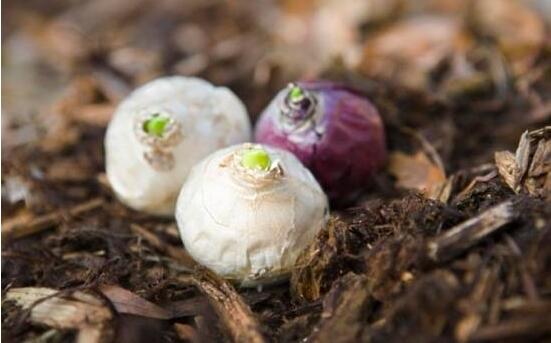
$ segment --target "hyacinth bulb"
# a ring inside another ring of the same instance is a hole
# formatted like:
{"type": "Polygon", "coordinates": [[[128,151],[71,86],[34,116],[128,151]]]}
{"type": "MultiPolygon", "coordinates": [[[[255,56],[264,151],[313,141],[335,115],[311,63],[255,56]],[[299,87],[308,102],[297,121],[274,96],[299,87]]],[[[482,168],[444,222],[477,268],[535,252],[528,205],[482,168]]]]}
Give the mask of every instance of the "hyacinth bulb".
{"type": "Polygon", "coordinates": [[[160,78],[143,85],[128,96],[118,107],[108,127],[105,139],[106,167],[106,174],[114,192],[119,199],[128,206],[134,209],[157,215],[173,216],[176,199],[181,187],[193,165],[209,154],[221,148],[250,140],[251,128],[246,109],[238,97],[225,87],[216,87],[202,79],[176,76],[160,78]]]}
{"type": "Polygon", "coordinates": [[[295,156],[285,150],[247,143],[222,149],[210,155],[193,168],[179,195],[176,210],[176,219],[185,248],[196,261],[208,267],[220,275],[245,287],[274,282],[288,276],[302,250],[312,242],[317,232],[324,227],[329,213],[327,198],[316,180],[295,156]]]}
{"type": "Polygon", "coordinates": [[[322,186],[334,205],[342,205],[347,204],[356,199],[369,183],[375,172],[384,164],[386,157],[385,133],[382,121],[376,108],[367,98],[358,92],[341,85],[326,81],[292,83],[278,93],[261,115],[255,129],[255,138],[256,142],[287,150],[295,154],[314,175],[322,186]]]}

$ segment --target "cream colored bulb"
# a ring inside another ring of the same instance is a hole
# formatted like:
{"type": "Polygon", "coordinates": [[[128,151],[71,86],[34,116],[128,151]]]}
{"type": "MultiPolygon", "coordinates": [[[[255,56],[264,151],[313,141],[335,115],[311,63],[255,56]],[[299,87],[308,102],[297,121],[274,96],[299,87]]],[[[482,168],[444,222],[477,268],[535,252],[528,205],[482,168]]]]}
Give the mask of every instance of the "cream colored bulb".
{"type": "Polygon", "coordinates": [[[239,282],[243,286],[251,286],[275,281],[288,275],[301,251],[312,242],[317,232],[325,226],[328,213],[328,204],[326,196],[312,175],[292,153],[275,148],[247,143],[229,147],[211,154],[194,167],[183,187],[177,202],[176,217],[181,237],[187,250],[196,261],[208,267],[223,277],[239,282]]]}
{"type": "Polygon", "coordinates": [[[251,128],[246,109],[237,96],[225,87],[216,87],[206,81],[196,78],[175,76],[156,79],[135,90],[118,107],[108,127],[105,139],[106,171],[108,179],[117,197],[128,206],[134,209],[157,215],[173,216],[176,197],[192,166],[209,154],[223,147],[250,140],[251,128]]]}

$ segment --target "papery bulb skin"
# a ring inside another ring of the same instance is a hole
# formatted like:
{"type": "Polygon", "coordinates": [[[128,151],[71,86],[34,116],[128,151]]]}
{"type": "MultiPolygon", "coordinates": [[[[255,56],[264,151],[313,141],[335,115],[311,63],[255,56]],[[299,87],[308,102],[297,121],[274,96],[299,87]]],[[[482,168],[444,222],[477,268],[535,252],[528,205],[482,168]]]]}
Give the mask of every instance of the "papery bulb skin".
{"type": "Polygon", "coordinates": [[[375,172],[384,165],[387,155],[383,123],[377,110],[367,98],[358,92],[342,85],[327,81],[311,81],[291,84],[278,93],[261,115],[255,127],[255,141],[259,143],[269,145],[290,151],[298,157],[306,167],[310,169],[329,197],[332,203],[337,206],[350,204],[370,182],[375,172]],[[304,94],[301,100],[299,92],[304,94]]]}
{"type": "Polygon", "coordinates": [[[203,79],[175,76],[156,79],[138,88],[119,104],[108,127],[105,139],[106,174],[110,184],[118,199],[133,209],[160,216],[173,216],[176,199],[181,187],[193,165],[209,154],[221,148],[251,140],[251,127],[246,109],[238,97],[225,87],[216,87],[203,79]]]}
{"type": "Polygon", "coordinates": [[[186,249],[195,260],[220,275],[245,287],[271,283],[286,278],[290,273],[298,256],[314,239],[318,231],[324,228],[329,213],[327,197],[313,176],[294,155],[281,149],[246,143],[220,150],[210,155],[194,167],[182,189],[177,202],[176,218],[181,237],[186,249]]]}

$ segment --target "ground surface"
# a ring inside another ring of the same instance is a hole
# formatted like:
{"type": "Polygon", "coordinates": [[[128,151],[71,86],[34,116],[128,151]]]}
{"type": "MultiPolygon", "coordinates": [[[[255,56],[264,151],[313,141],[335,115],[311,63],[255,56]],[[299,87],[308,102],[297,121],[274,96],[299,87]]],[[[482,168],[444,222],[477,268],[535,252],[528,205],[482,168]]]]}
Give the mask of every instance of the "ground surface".
{"type": "Polygon", "coordinates": [[[2,338],[6,341],[66,342],[75,340],[98,342],[254,341],[373,342],[416,341],[545,341],[551,339],[551,175],[551,129],[547,127],[551,113],[551,73],[548,10],[544,2],[477,1],[365,1],[360,7],[356,1],[247,2],[233,1],[54,1],[3,2],[2,47],[2,338]],[[115,200],[104,175],[103,134],[114,108],[133,88],[157,76],[170,74],[196,75],[230,87],[245,101],[253,121],[277,90],[294,79],[322,77],[344,82],[366,93],[379,108],[387,130],[390,157],[386,168],[367,184],[362,199],[349,208],[334,210],[328,227],[302,255],[289,282],[256,290],[237,289],[193,264],[182,249],[175,223],[131,211],[115,200]]]}

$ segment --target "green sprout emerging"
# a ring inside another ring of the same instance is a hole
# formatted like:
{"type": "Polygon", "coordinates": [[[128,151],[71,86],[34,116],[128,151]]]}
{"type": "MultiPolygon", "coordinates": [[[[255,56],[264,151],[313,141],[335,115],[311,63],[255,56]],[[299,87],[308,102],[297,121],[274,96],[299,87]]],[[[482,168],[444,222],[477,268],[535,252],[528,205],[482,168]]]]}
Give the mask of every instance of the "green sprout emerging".
{"type": "Polygon", "coordinates": [[[268,170],[271,165],[271,160],[269,154],[263,149],[252,149],[242,154],[241,164],[245,167],[249,169],[264,170],[268,170]]]}
{"type": "Polygon", "coordinates": [[[298,86],[293,86],[290,91],[289,93],[289,97],[292,102],[297,102],[303,99],[304,95],[302,88],[301,88],[298,86]]]}
{"type": "Polygon", "coordinates": [[[170,120],[168,117],[161,116],[157,115],[156,115],[146,121],[144,125],[144,131],[150,135],[158,137],[162,137],[168,124],[170,120]]]}

